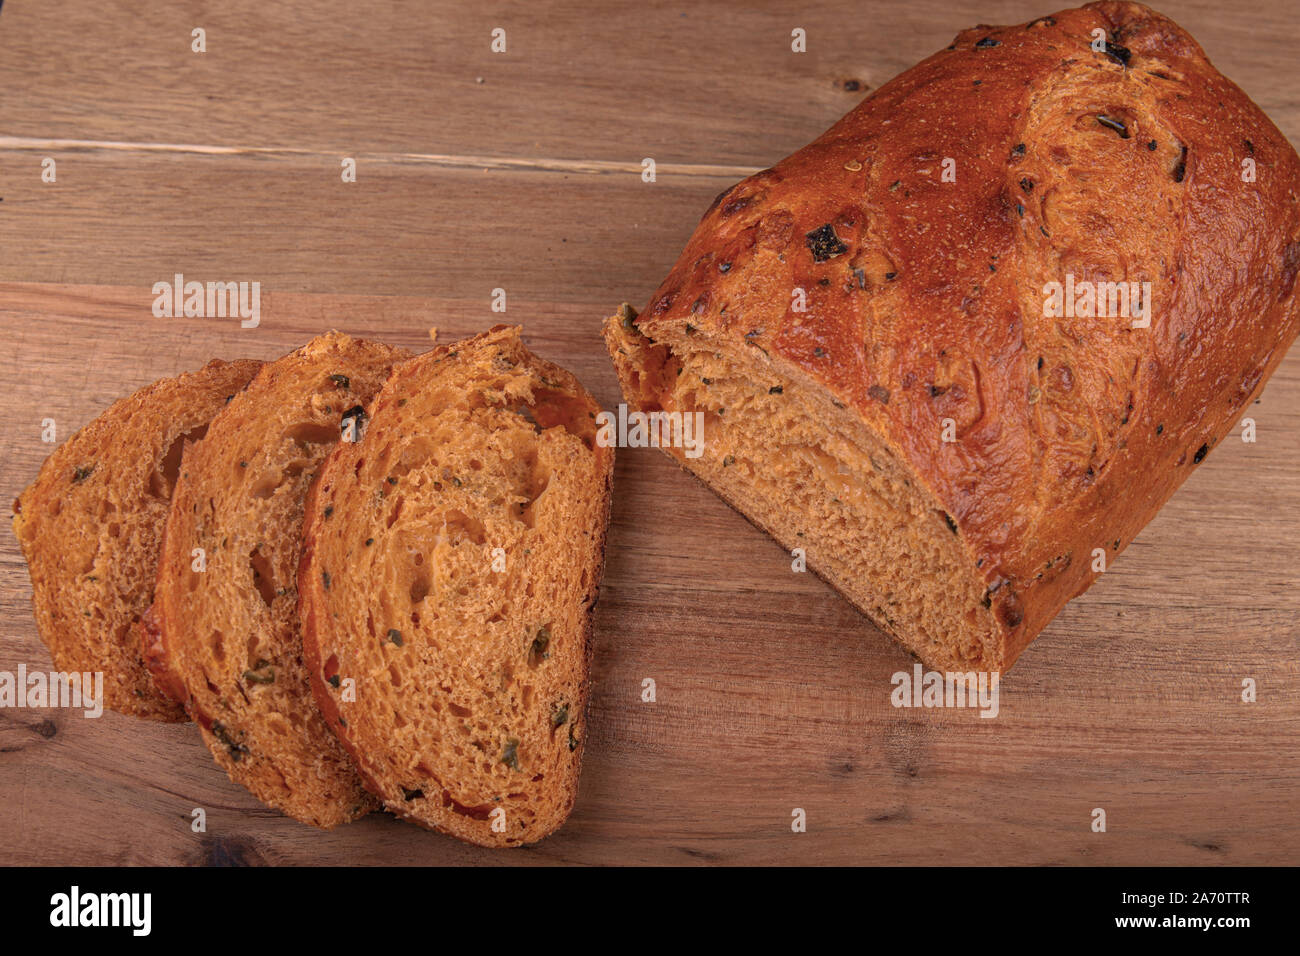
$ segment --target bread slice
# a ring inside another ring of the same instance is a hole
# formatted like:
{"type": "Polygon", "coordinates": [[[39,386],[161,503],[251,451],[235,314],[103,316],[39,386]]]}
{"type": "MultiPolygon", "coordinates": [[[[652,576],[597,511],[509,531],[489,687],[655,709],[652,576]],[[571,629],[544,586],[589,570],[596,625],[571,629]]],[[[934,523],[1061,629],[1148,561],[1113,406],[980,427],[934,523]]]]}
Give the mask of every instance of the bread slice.
{"type": "Polygon", "coordinates": [[[103,672],[103,705],[125,714],[166,721],[185,720],[183,708],[158,691],[142,659],[138,625],[153,596],[162,533],[184,446],[202,437],[210,421],[252,377],[261,363],[245,360],[232,362],[214,361],[198,371],[162,379],[117,402],[69,438],[47,458],[34,482],[14,502],[13,527],[29,567],[36,622],[56,666],[61,672],[103,672]]]}
{"type": "Polygon", "coordinates": [[[467,341],[438,348],[398,367],[374,403],[371,422],[362,443],[335,448],[309,498],[299,586],[306,656],[318,704],[372,789],[395,814],[476,844],[499,847],[535,842],[560,826],[574,805],[581,761],[592,649],[592,612],[600,582],[611,491],[613,450],[595,444],[597,405],[572,374],[528,352],[515,328],[498,327],[467,341]]]}
{"type": "Polygon", "coordinates": [[[263,802],[303,822],[326,829],[375,808],[347,757],[314,706],[303,662],[295,577],[299,558],[304,497],[318,466],[347,429],[359,428],[366,420],[364,409],[405,351],[331,332],[267,366],[212,422],[205,438],[186,452],[167,521],[154,605],[146,619],[152,640],[145,654],[161,685],[184,703],[219,765],[263,802]]]}
{"type": "Polygon", "coordinates": [[[1196,42],[1171,20],[1139,4],[1105,2],[1008,27],[979,26],[877,90],[812,144],[719,195],[642,315],[626,309],[606,323],[607,342],[630,405],[643,412],[703,415],[704,453],[664,449],[832,584],[933,669],[1004,671],[1068,601],[1087,589],[1230,430],[1273,372],[1300,329],[1300,160],[1287,140],[1246,95],[1213,68],[1196,42]]]}

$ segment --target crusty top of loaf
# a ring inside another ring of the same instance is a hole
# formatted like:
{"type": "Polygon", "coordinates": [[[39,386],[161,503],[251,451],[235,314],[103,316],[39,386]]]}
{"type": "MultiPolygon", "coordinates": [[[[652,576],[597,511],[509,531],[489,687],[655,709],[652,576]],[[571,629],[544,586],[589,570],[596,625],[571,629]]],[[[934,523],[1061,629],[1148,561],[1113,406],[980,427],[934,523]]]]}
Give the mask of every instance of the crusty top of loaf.
{"type": "Polygon", "coordinates": [[[978,27],[876,91],[811,145],[718,196],[636,327],[656,341],[690,335],[819,386],[896,447],[955,519],[964,542],[996,594],[1011,660],[1064,602],[1088,585],[1091,548],[1126,545],[1236,419],[1297,334],[1295,280],[1300,264],[1300,164],[1290,144],[1243,92],[1213,68],[1196,42],[1171,20],[1139,4],[1105,2],[1010,27],[978,27]],[[1046,318],[1044,284],[1074,280],[1151,282],[1152,327],[1136,330],[1122,318],[1046,318]],[[806,313],[791,309],[796,287],[806,295],[806,313]],[[956,442],[940,441],[945,419],[955,426],[956,442]],[[1109,41],[1106,53],[1092,50],[1096,29],[1109,41]],[[1247,158],[1256,164],[1256,182],[1242,181],[1247,158]],[[1058,553],[1064,543],[1086,544],[1082,554],[1058,553]],[[955,160],[955,181],[944,182],[945,160],[955,160]]]}

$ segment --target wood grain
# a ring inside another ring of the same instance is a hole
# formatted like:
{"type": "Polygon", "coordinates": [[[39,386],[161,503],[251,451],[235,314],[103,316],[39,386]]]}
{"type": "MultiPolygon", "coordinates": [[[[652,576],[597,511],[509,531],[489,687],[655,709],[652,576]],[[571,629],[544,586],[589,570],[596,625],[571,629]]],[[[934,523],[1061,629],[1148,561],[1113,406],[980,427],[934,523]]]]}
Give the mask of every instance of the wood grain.
{"type": "MultiPolygon", "coordinates": [[[[7,0],[3,16],[4,133],[31,138],[301,148],[349,156],[352,150],[598,160],[767,165],[804,145],[872,89],[949,44],[958,31],[980,23],[1020,23],[1067,5],[1061,0],[856,0],[793,5],[779,0],[746,3],[584,2],[466,4],[443,0],[388,0],[360,7],[334,0],[303,6],[281,0],[60,3],[7,0]],[[791,30],[806,30],[807,53],[791,54],[791,30]],[[191,53],[191,30],[207,31],[207,53],[191,53]],[[507,52],[491,52],[491,30],[506,29],[507,52]]],[[[1248,16],[1217,0],[1169,0],[1156,6],[1193,33],[1219,68],[1248,92],[1292,138],[1300,137],[1300,77],[1293,68],[1297,3],[1285,0],[1252,5],[1248,16]]]]}
{"type": "Polygon", "coordinates": [[[357,184],[342,183],[338,164],[292,156],[281,158],[92,151],[58,164],[59,182],[45,185],[39,179],[39,151],[19,149],[0,156],[1,212],[9,238],[0,267],[0,280],[150,286],[179,272],[200,280],[234,278],[261,282],[264,290],[434,296],[477,301],[487,311],[494,288],[505,288],[510,308],[541,299],[591,303],[591,329],[625,299],[644,302],[670,267],[712,197],[746,175],[702,175],[642,184],[638,169],[611,175],[360,162],[357,184]]]}
{"type": "MultiPolygon", "coordinates": [[[[46,4],[5,0],[0,22],[0,362],[0,497],[13,498],[47,454],[39,423],[52,416],[65,436],[131,389],[218,357],[274,357],[330,326],[418,349],[436,325],[444,342],[503,320],[522,322],[530,347],[575,371],[606,407],[620,400],[597,325],[620,301],[645,302],[716,192],[805,143],[858,100],[844,79],[874,87],[976,22],[1012,22],[1048,11],[1034,2],[955,2],[698,5],[574,3],[477,8],[447,3],[315,4],[309,17],[287,2],[46,4]],[[263,324],[253,331],[219,319],[154,319],[150,285],[173,276],[262,282],[263,324]],[[486,33],[505,25],[511,53],[494,60],[486,33]],[[189,54],[189,29],[207,26],[210,53],[189,54]],[[809,54],[789,55],[789,29],[809,30],[809,54]],[[342,155],[360,159],[357,184],[339,181],[342,155]],[[40,182],[42,157],[58,159],[58,183],[40,182]],[[640,181],[642,157],[660,162],[657,183],[640,181]],[[495,287],[508,290],[507,314],[489,311],[495,287]]],[[[913,662],[815,577],[791,572],[788,555],[656,451],[620,451],[584,773],[578,807],[566,827],[533,849],[492,854],[378,815],[324,835],[262,808],[215,766],[193,728],[57,710],[0,710],[0,863],[300,864],[811,863],[1280,864],[1300,861],[1300,562],[1300,352],[1294,352],[1252,408],[1258,442],[1225,441],[1093,589],[1065,609],[1004,680],[1000,715],[892,708],[890,676],[913,662]],[[1090,811],[1107,809],[1109,833],[1090,833],[1090,811]],[[792,808],[808,811],[808,833],[790,832],[792,808]],[[1239,701],[1244,677],[1258,681],[1258,703],[1239,701]],[[189,831],[193,808],[207,809],[207,833],[189,831]],[[641,703],[643,679],[656,681],[657,702],[641,703]]],[[[1160,5],[1198,37],[1218,66],[1250,93],[1294,141],[1300,138],[1300,77],[1293,68],[1296,2],[1240,11],[1201,0],[1160,5]]],[[[0,528],[0,671],[51,666],[31,616],[29,581],[11,531],[0,528]]]]}

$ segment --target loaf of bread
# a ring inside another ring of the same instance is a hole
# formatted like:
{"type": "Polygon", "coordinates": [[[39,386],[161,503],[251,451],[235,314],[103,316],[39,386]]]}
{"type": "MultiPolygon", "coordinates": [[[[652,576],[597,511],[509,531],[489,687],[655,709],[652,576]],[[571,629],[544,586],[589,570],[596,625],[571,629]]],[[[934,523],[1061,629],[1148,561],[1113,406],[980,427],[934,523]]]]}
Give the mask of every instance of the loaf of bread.
{"type": "Polygon", "coordinates": [[[594,605],[601,579],[614,450],[595,443],[597,406],[573,375],[527,351],[516,328],[498,327],[474,338],[436,349],[399,366],[373,403],[369,425],[360,444],[340,444],[325,462],[306,506],[305,541],[298,582],[305,657],[319,707],[354,759],[370,789],[397,815],[477,844],[503,847],[535,842],[561,825],[574,804],[585,734],[594,605]]]}
{"type": "Polygon", "coordinates": [[[185,719],[183,708],[158,691],[142,660],[139,623],[153,596],[161,537],[184,446],[202,437],[211,419],[251,378],[261,364],[254,361],[212,362],[198,371],[156,382],[117,402],[67,440],[48,457],[35,481],[15,500],[13,525],[30,570],[35,621],[59,671],[103,674],[103,705],[126,714],[173,722],[185,719]]]}
{"type": "Polygon", "coordinates": [[[263,802],[299,820],[324,828],[356,818],[377,806],[315,706],[303,661],[296,584],[305,496],[319,464],[340,440],[358,439],[366,421],[366,407],[406,351],[330,332],[265,367],[213,420],[204,439],[186,451],[166,524],[154,604],[145,618],[150,637],[145,656],[161,687],[185,705],[219,764],[263,802]]]}
{"type": "Polygon", "coordinates": [[[1112,561],[1239,420],[1297,334],[1296,276],[1300,265],[1300,163],[1290,144],[1245,94],[1213,68],[1196,42],[1169,19],[1141,5],[1106,1],[1011,27],[979,27],[880,88],[808,147],[719,195],[642,315],[626,308],[606,324],[606,339],[629,403],[644,412],[702,413],[705,451],[697,458],[671,447],[668,452],[787,549],[803,549],[810,566],[930,667],[1004,671],[1064,605],[1091,585],[1104,561],[1112,561]]]}

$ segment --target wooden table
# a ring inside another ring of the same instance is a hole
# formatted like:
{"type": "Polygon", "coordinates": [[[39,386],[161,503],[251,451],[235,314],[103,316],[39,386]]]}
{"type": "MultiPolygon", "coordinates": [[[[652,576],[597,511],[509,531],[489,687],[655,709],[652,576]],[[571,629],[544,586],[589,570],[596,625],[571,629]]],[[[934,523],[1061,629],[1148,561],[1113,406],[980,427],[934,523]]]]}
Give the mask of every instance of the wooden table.
{"type": "MultiPolygon", "coordinates": [[[[620,400],[597,326],[623,299],[643,306],[715,193],[809,141],[871,90],[977,22],[1018,22],[1050,10],[1031,0],[857,0],[808,4],[564,4],[352,3],[47,3],[7,0],[0,15],[0,324],[3,331],[0,497],[13,498],[45,457],[39,422],[53,416],[67,435],[129,390],[220,356],[274,357],[330,326],[418,348],[436,325],[443,341],[493,325],[492,289],[507,289],[508,313],[538,352],[573,369],[607,406],[620,400]],[[179,272],[201,280],[260,280],[264,293],[261,326],[249,331],[226,319],[154,319],[150,286],[179,272]],[[808,53],[790,54],[792,28],[807,30],[808,53]],[[506,28],[507,53],[489,51],[493,27],[506,28]],[[657,182],[641,182],[643,158],[657,160],[657,182]],[[342,182],[343,158],[357,160],[357,183],[342,182]],[[206,53],[191,52],[192,30],[206,30],[206,53]],[[43,158],[55,159],[57,182],[41,181],[43,158]]],[[[1300,861],[1300,476],[1300,350],[1291,353],[1255,407],[1258,443],[1226,441],[1096,586],[1066,609],[1005,679],[998,719],[968,711],[894,710],[888,679],[913,661],[814,576],[792,573],[786,553],[655,450],[620,452],[584,778],[569,824],[536,847],[509,853],[483,851],[378,814],[324,835],[263,808],[215,766],[190,725],[159,726],[110,714],[93,721],[67,711],[0,710],[0,863],[1225,863],[1300,861]],[[1108,833],[1090,831],[1094,807],[1107,809],[1108,833]],[[190,832],[193,808],[207,809],[207,833],[190,832]],[[807,810],[808,832],[791,833],[793,808],[807,810]],[[1245,677],[1258,682],[1258,703],[1239,700],[1245,677]],[[642,679],[656,680],[657,702],[641,703],[642,679]]],[[[1245,13],[1217,0],[1167,0],[1164,5],[1295,142],[1300,142],[1300,72],[1294,67],[1300,2],[1280,2],[1245,13]]],[[[50,667],[31,615],[29,583],[11,531],[0,529],[0,670],[50,667]]]]}

